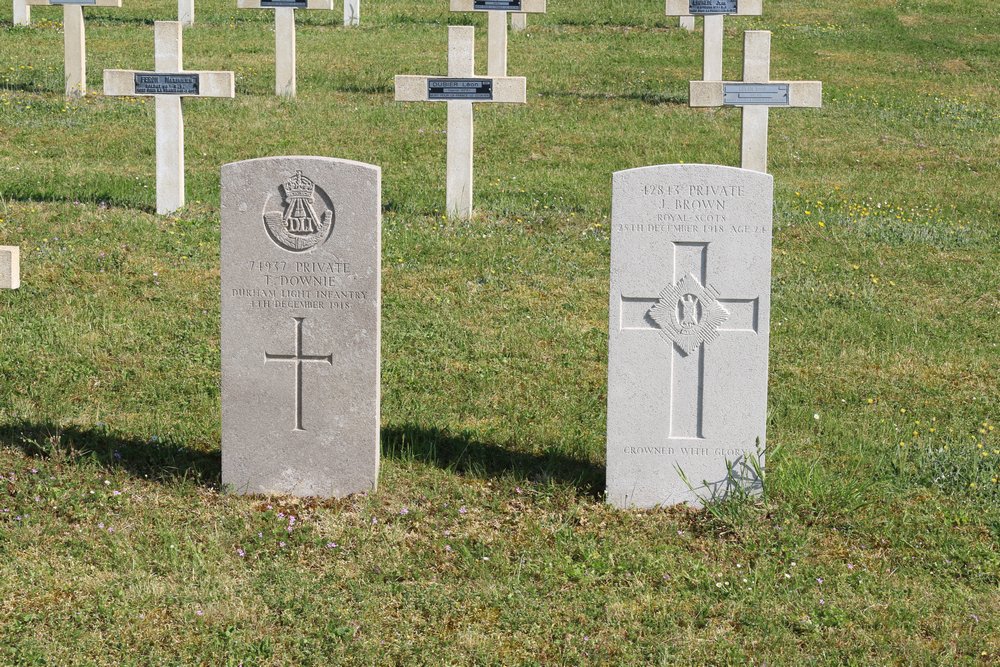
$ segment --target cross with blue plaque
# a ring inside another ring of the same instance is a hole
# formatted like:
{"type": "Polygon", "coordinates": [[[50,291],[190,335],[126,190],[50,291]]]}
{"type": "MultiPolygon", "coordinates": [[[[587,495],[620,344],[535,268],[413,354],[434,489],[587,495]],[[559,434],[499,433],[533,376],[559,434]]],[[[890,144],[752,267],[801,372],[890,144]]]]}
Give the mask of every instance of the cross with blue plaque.
{"type": "Polygon", "coordinates": [[[745,31],[744,77],[742,82],[730,81],[690,81],[690,107],[716,107],[725,106],[742,108],[742,168],[762,172],[767,172],[767,151],[769,107],[809,107],[816,108],[822,106],[822,83],[818,81],[770,81],[770,31],[745,31]]]}

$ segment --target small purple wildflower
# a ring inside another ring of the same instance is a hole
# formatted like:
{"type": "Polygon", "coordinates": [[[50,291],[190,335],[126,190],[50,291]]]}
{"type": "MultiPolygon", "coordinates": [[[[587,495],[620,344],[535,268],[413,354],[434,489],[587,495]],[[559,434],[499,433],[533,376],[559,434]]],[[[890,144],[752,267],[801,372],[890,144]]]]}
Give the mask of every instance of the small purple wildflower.
{"type": "Polygon", "coordinates": [[[286,545],[287,544],[283,541],[280,541],[279,543],[279,547],[284,548],[286,545]]]}
{"type": "Polygon", "coordinates": [[[408,508],[404,507],[402,507],[399,513],[401,515],[407,515],[409,512],[408,508]]]}
{"type": "Polygon", "coordinates": [[[197,616],[202,616],[204,615],[204,611],[200,609],[199,609],[195,612],[197,616]]]}
{"type": "Polygon", "coordinates": [[[38,469],[36,468],[31,468],[30,471],[31,474],[36,474],[38,473],[38,469]]]}
{"type": "Polygon", "coordinates": [[[246,555],[245,551],[241,548],[237,548],[236,551],[238,555],[240,558],[244,558],[246,555]]]}
{"type": "Polygon", "coordinates": [[[98,528],[103,530],[105,528],[105,524],[103,522],[99,522],[98,524],[98,528]]]}
{"type": "Polygon", "coordinates": [[[375,526],[378,522],[377,518],[373,516],[371,519],[371,525],[375,526]]]}
{"type": "Polygon", "coordinates": [[[337,544],[334,542],[329,542],[326,544],[326,548],[331,549],[337,548],[337,544]]]}
{"type": "Polygon", "coordinates": [[[118,496],[122,495],[122,492],[119,490],[113,490],[112,493],[113,496],[118,496]]]}
{"type": "Polygon", "coordinates": [[[851,563],[847,563],[847,568],[848,570],[852,570],[856,567],[851,563]]]}
{"type": "Polygon", "coordinates": [[[818,584],[822,585],[823,583],[823,579],[821,578],[817,578],[816,580],[818,584]]]}
{"type": "Polygon", "coordinates": [[[458,510],[460,514],[464,514],[463,515],[467,513],[467,510],[465,506],[463,506],[458,510]]]}

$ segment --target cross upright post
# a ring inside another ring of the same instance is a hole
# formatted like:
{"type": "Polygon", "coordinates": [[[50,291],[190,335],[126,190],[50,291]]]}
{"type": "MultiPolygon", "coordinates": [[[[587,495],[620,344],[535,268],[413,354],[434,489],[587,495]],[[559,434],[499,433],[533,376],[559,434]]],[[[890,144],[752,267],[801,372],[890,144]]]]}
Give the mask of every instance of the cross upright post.
{"type": "Polygon", "coordinates": [[[26,0],[13,0],[13,13],[12,17],[14,26],[31,26],[31,20],[30,7],[26,4],[26,0]]]}
{"type": "Polygon", "coordinates": [[[742,168],[761,172],[767,172],[767,154],[769,107],[798,107],[817,108],[822,106],[822,83],[818,81],[770,81],[770,43],[771,33],[767,31],[746,31],[744,47],[744,78],[742,82],[722,81],[690,81],[690,107],[710,107],[733,106],[742,108],[742,168]]]}
{"type": "Polygon", "coordinates": [[[723,69],[723,20],[725,15],[761,15],[763,0],[666,0],[666,16],[681,16],[682,26],[690,30],[694,30],[694,16],[704,17],[703,50],[703,81],[722,81],[723,69]],[[682,22],[685,18],[690,18],[690,28],[682,22]]]}
{"type": "Polygon", "coordinates": [[[185,27],[189,27],[194,24],[195,11],[194,0],[178,0],[178,21],[185,27]]]}
{"type": "Polygon", "coordinates": [[[530,13],[544,13],[546,9],[546,0],[451,0],[450,9],[454,12],[462,12],[471,11],[488,13],[488,65],[487,72],[489,76],[502,77],[507,76],[507,14],[512,12],[514,16],[530,13]]]}
{"type": "Polygon", "coordinates": [[[451,217],[470,218],[472,211],[473,157],[473,102],[509,103],[526,103],[526,81],[524,77],[476,77],[474,73],[474,26],[451,26],[449,30],[448,77],[400,75],[395,76],[395,101],[448,102],[447,156],[447,212],[451,217]]]}
{"type": "Polygon", "coordinates": [[[513,12],[511,15],[511,29],[515,32],[523,32],[527,27],[527,14],[520,12],[513,12]]]}
{"type": "Polygon", "coordinates": [[[681,15],[679,18],[679,26],[683,29],[689,32],[693,32],[695,29],[695,17],[691,15],[681,15]]]}
{"type": "Polygon", "coordinates": [[[184,158],[184,132],[181,97],[235,97],[234,74],[230,71],[184,71],[182,65],[182,26],[180,22],[155,22],[155,71],[104,70],[104,94],[108,96],[155,96],[156,102],[157,214],[168,214],[182,207],[185,201],[184,158]]]}
{"type": "Polygon", "coordinates": [[[278,96],[292,97],[296,96],[296,37],[294,11],[298,9],[308,9],[333,10],[332,0],[237,0],[237,7],[241,9],[273,9],[275,13],[275,91],[278,96]]]}
{"type": "Polygon", "coordinates": [[[86,52],[84,19],[82,10],[83,6],[112,7],[120,8],[123,0],[24,0],[26,6],[63,6],[65,95],[70,98],[81,97],[86,94],[86,52]]]}
{"type": "Polygon", "coordinates": [[[356,26],[360,25],[360,8],[361,0],[344,0],[344,26],[356,26]]]}

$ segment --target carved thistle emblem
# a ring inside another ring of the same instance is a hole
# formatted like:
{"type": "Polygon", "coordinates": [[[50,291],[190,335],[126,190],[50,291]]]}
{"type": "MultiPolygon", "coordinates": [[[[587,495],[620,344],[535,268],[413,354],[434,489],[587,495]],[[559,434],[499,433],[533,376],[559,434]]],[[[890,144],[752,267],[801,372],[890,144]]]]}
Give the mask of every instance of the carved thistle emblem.
{"type": "Polygon", "coordinates": [[[688,274],[674,285],[669,285],[662,290],[655,305],[649,310],[649,315],[659,326],[659,333],[667,341],[678,346],[686,355],[698,349],[701,344],[710,344],[718,335],[718,328],[729,318],[729,313],[718,301],[719,294],[712,286],[702,286],[693,274],[688,274]]]}
{"type": "Polygon", "coordinates": [[[331,233],[334,223],[334,211],[332,203],[323,190],[317,187],[313,181],[303,175],[301,171],[297,171],[295,175],[291,177],[281,186],[283,210],[277,211],[268,211],[267,207],[272,198],[268,198],[263,217],[266,229],[272,240],[281,247],[294,252],[306,251],[325,241],[331,233]]]}

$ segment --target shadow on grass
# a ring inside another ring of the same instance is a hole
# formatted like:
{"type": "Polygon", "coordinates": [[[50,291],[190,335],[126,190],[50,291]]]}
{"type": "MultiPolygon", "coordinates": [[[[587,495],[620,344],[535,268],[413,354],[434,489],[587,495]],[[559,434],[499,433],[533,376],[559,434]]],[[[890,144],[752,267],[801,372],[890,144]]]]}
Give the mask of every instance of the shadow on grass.
{"type": "Polygon", "coordinates": [[[538,93],[540,97],[565,98],[575,98],[587,100],[632,100],[655,106],[660,105],[682,106],[686,107],[688,103],[687,93],[659,93],[648,91],[629,92],[625,93],[564,91],[543,90],[538,93]]]}
{"type": "MultiPolygon", "coordinates": [[[[174,483],[182,479],[206,487],[219,488],[221,484],[221,457],[219,451],[205,452],[168,439],[143,440],[123,437],[98,427],[58,426],[54,424],[20,423],[0,426],[0,443],[20,449],[28,456],[66,463],[88,462],[104,467],[121,469],[136,477],[152,481],[174,483]]],[[[488,478],[510,477],[533,482],[553,482],[575,487],[581,494],[599,498],[604,491],[604,471],[602,467],[558,453],[530,454],[479,441],[464,434],[454,434],[438,429],[405,426],[381,429],[382,456],[402,461],[418,461],[456,474],[488,478]]]]}
{"type": "Polygon", "coordinates": [[[407,426],[382,428],[382,453],[384,457],[406,461],[416,461],[435,466],[454,473],[484,478],[510,477],[535,482],[551,481],[576,487],[579,493],[597,498],[603,494],[605,483],[604,467],[555,452],[536,454],[521,452],[492,443],[481,442],[464,434],[456,434],[438,429],[407,426]]]}
{"type": "Polygon", "coordinates": [[[62,427],[52,424],[19,423],[0,426],[0,444],[7,444],[20,449],[29,456],[67,462],[90,461],[98,465],[126,470],[133,476],[160,482],[192,481],[202,486],[218,488],[221,482],[221,460],[219,452],[203,452],[166,439],[142,440],[123,437],[100,428],[62,427]]]}

